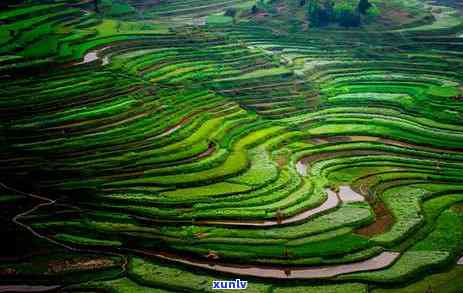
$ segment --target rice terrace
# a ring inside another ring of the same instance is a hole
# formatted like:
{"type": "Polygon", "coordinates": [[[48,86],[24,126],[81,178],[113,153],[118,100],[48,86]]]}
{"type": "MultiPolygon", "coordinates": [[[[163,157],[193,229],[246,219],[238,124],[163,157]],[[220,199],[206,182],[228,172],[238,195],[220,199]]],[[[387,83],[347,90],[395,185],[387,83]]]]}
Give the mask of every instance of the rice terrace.
{"type": "Polygon", "coordinates": [[[154,293],[177,292],[212,292],[315,293],[463,293],[463,0],[1,0],[0,11],[0,214],[3,249],[0,253],[0,292],[127,292],[154,293]]]}

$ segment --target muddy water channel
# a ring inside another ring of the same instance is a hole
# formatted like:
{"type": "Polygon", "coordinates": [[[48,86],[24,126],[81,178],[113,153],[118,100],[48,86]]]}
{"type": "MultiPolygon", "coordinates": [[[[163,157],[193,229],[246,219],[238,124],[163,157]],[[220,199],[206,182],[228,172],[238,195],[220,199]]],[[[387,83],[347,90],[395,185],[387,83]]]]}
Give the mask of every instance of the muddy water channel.
{"type": "Polygon", "coordinates": [[[384,252],[372,258],[362,261],[346,264],[326,266],[320,266],[301,268],[303,267],[292,268],[251,265],[233,265],[214,263],[206,261],[193,260],[169,254],[154,253],[140,250],[136,250],[135,252],[179,263],[224,273],[229,273],[238,275],[264,278],[285,279],[315,279],[335,277],[342,274],[380,269],[390,265],[401,255],[397,252],[384,252]]]}

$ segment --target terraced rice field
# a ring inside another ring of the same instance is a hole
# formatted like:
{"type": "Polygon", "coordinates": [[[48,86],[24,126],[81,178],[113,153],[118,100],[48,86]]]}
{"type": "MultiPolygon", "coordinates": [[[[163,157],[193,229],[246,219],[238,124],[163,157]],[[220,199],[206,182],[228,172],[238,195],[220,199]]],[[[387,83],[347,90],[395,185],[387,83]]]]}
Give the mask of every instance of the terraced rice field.
{"type": "Polygon", "coordinates": [[[429,2],[422,7],[433,17],[431,22],[381,30],[355,29],[319,29],[282,33],[252,20],[211,25],[207,19],[232,7],[249,9],[255,1],[222,0],[158,1],[129,1],[144,19],[102,17],[92,11],[91,2],[66,0],[40,4],[23,4],[0,12],[0,157],[2,224],[6,248],[0,255],[0,292],[212,292],[212,280],[248,280],[247,292],[463,292],[463,282],[463,68],[463,18],[455,9],[429,2]]]}

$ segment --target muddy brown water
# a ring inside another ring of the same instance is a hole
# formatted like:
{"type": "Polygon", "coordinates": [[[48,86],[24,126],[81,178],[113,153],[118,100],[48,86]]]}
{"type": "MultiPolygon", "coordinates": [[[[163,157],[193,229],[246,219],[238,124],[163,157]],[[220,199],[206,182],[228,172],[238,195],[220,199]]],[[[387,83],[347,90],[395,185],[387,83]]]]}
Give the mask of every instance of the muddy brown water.
{"type": "Polygon", "coordinates": [[[97,52],[98,51],[93,51],[91,52],[90,52],[86,54],[85,53],[84,60],[81,62],[77,64],[84,64],[94,61],[98,59],[97,52]]]}
{"type": "MultiPolygon", "coordinates": [[[[358,234],[371,237],[377,235],[382,234],[390,228],[394,221],[393,217],[390,212],[385,206],[382,202],[370,203],[373,207],[374,212],[376,216],[376,220],[372,223],[364,227],[354,230],[358,234]]],[[[338,196],[340,201],[345,203],[354,202],[361,202],[366,201],[366,198],[352,189],[349,185],[343,185],[339,187],[338,196]]],[[[305,158],[297,162],[296,168],[299,174],[306,177],[307,171],[307,165],[310,161],[305,158]]],[[[325,189],[328,193],[333,192],[329,189],[325,189]]]]}
{"type": "Polygon", "coordinates": [[[382,234],[389,230],[394,223],[394,219],[390,211],[386,208],[385,204],[381,201],[377,201],[373,203],[371,201],[369,205],[372,205],[376,218],[374,222],[368,225],[355,230],[355,233],[365,236],[370,237],[382,234]]]}
{"type": "Polygon", "coordinates": [[[339,191],[338,194],[341,201],[345,203],[350,202],[360,202],[365,201],[365,198],[361,195],[353,190],[350,186],[344,185],[339,187],[339,191]]]}
{"type": "MultiPolygon", "coordinates": [[[[100,49],[93,50],[85,54],[84,57],[83,61],[75,64],[77,65],[84,64],[92,62],[97,60],[101,58],[100,57],[99,54],[105,50],[111,47],[112,46],[107,46],[100,49]]],[[[103,65],[105,65],[109,63],[109,59],[108,57],[104,57],[102,61],[103,65]]]]}
{"type": "MultiPolygon", "coordinates": [[[[346,185],[341,185],[343,186],[339,186],[339,190],[338,194],[339,198],[342,202],[358,202],[365,201],[365,198],[361,195],[353,190],[350,186],[346,185]]],[[[302,176],[307,176],[307,171],[309,168],[309,162],[310,161],[305,158],[298,161],[295,166],[298,173],[302,176]]],[[[324,190],[329,194],[332,192],[329,188],[324,190]]]]}

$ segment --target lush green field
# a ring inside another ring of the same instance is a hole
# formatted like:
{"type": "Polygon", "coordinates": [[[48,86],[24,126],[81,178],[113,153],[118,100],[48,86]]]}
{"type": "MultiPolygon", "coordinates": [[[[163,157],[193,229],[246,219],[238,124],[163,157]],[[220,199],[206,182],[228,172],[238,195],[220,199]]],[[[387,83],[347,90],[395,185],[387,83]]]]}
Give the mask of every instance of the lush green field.
{"type": "Polygon", "coordinates": [[[0,254],[0,291],[27,289],[73,292],[214,292],[213,280],[248,280],[247,291],[272,293],[289,292],[462,292],[463,211],[463,18],[452,1],[372,1],[371,11],[357,16],[355,28],[339,19],[356,1],[339,0],[333,8],[334,17],[329,24],[314,20],[313,2],[280,0],[99,1],[97,12],[92,1],[59,0],[51,1],[19,1],[0,10],[0,219],[7,246],[0,254]]]}

